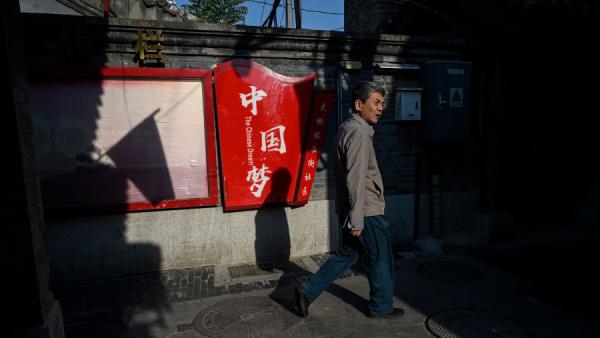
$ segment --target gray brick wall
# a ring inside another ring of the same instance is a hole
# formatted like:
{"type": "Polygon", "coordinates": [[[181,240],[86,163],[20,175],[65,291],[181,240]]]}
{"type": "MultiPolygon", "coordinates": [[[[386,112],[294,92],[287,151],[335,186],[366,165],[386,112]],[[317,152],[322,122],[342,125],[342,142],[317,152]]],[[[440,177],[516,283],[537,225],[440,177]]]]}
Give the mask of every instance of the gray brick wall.
{"type": "Polygon", "coordinates": [[[19,14],[18,1],[12,0],[7,2],[0,16],[0,44],[4,47],[0,54],[0,62],[3,76],[0,85],[7,97],[2,103],[3,122],[0,128],[4,153],[3,169],[0,174],[0,183],[2,187],[0,194],[0,215],[3,219],[3,233],[0,240],[0,262],[2,270],[12,276],[19,276],[6,278],[4,286],[9,291],[4,303],[11,309],[6,317],[8,328],[3,331],[11,335],[13,329],[22,332],[29,330],[41,332],[49,320],[49,313],[54,302],[49,287],[49,271],[45,227],[33,146],[33,134],[29,112],[27,75],[24,54],[22,24],[19,14]]]}
{"type": "Polygon", "coordinates": [[[399,6],[388,0],[344,0],[344,11],[345,15],[344,30],[349,33],[370,33],[374,34],[383,32],[384,28],[394,19],[394,14],[399,10],[399,6]]]}
{"type": "MultiPolygon", "coordinates": [[[[419,75],[414,73],[403,73],[385,74],[374,70],[374,63],[420,63],[428,59],[458,59],[462,56],[463,42],[455,40],[441,40],[393,35],[372,36],[368,35],[347,35],[343,33],[302,30],[268,29],[187,22],[155,22],[127,19],[103,19],[88,17],[58,17],[33,14],[26,16],[26,42],[31,64],[62,65],[84,65],[133,67],[138,66],[133,49],[137,29],[162,29],[165,40],[166,67],[207,68],[234,58],[247,58],[264,65],[285,76],[305,76],[313,71],[317,73],[315,88],[336,90],[339,77],[342,94],[338,99],[341,104],[341,119],[345,118],[349,110],[350,90],[357,81],[371,80],[382,84],[388,93],[386,104],[386,113],[377,128],[374,142],[385,184],[387,194],[411,193],[414,189],[416,130],[413,126],[394,121],[394,88],[401,86],[418,86],[419,75]],[[359,61],[363,64],[360,70],[347,70],[339,66],[347,61],[359,61]]],[[[334,197],[333,180],[333,163],[330,155],[339,118],[337,112],[332,112],[327,137],[312,192],[311,200],[330,199],[334,197]]]]}

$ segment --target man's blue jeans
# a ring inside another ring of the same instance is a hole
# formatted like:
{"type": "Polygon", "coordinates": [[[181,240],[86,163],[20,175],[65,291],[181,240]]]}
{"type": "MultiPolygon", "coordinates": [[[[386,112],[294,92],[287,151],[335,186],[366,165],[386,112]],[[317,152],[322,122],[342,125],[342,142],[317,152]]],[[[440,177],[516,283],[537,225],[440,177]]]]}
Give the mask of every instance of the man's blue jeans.
{"type": "Polygon", "coordinates": [[[384,216],[370,216],[364,218],[364,229],[360,237],[352,236],[347,228],[342,230],[342,241],[340,250],[325,263],[314,275],[300,283],[305,295],[311,303],[342,273],[356,263],[360,256],[363,256],[370,287],[370,294],[369,309],[370,313],[385,314],[393,311],[394,273],[393,255],[391,247],[389,225],[384,216]]]}

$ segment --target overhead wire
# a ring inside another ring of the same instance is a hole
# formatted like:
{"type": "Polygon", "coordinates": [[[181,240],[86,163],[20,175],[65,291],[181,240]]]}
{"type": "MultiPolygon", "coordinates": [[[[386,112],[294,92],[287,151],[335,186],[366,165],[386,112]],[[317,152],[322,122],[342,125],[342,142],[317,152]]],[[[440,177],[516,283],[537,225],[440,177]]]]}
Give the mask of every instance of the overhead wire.
{"type": "Polygon", "coordinates": [[[283,21],[285,14],[285,12],[287,11],[283,10],[281,11],[281,15],[279,23],[279,27],[283,27],[283,21]]]}
{"type": "MultiPolygon", "coordinates": [[[[317,10],[314,9],[300,8],[301,11],[319,13],[323,14],[336,15],[344,15],[344,13],[340,12],[333,12],[317,10]]],[[[272,6],[276,3],[278,3],[277,7],[286,8],[282,5],[280,5],[280,1],[275,0],[275,2],[274,3],[270,3],[265,0],[262,1],[258,0],[246,0],[247,2],[251,2],[261,4],[271,5],[272,6]]]]}
{"type": "Polygon", "coordinates": [[[261,15],[259,23],[262,22],[263,14],[264,14],[264,10],[266,3],[267,2],[263,2],[263,5],[261,11],[261,15]]]}

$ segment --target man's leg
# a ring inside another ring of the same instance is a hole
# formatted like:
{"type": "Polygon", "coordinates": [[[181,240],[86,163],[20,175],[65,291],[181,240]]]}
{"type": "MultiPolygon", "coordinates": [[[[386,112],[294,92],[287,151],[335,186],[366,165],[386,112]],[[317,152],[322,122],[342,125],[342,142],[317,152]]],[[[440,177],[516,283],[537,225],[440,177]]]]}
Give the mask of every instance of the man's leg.
{"type": "Polygon", "coordinates": [[[390,234],[390,227],[384,216],[372,216],[365,217],[364,228],[361,239],[365,246],[366,251],[365,255],[366,260],[365,264],[368,276],[370,287],[370,293],[369,310],[371,314],[385,314],[393,312],[394,278],[394,274],[393,255],[391,247],[390,234]]]}
{"type": "Polygon", "coordinates": [[[341,230],[342,240],[342,244],[338,253],[327,260],[314,275],[301,282],[299,286],[303,289],[304,294],[311,303],[325,290],[326,290],[333,281],[347,269],[356,263],[360,255],[361,245],[358,239],[350,234],[347,230],[341,230]]]}

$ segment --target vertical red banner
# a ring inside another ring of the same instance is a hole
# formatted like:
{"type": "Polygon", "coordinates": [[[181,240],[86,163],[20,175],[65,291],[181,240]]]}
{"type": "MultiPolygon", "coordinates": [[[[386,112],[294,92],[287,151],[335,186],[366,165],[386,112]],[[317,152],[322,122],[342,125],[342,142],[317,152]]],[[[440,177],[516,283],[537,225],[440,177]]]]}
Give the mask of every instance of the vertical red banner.
{"type": "Polygon", "coordinates": [[[253,209],[270,204],[285,204],[289,205],[293,204],[302,153],[303,139],[307,124],[315,73],[303,78],[291,78],[278,74],[263,66],[247,60],[233,60],[220,65],[213,70],[216,93],[218,129],[225,210],[253,209]]]}
{"type": "Polygon", "coordinates": [[[326,135],[329,116],[333,108],[334,99],[335,95],[334,91],[316,91],[314,97],[313,104],[311,110],[311,116],[305,141],[304,151],[298,177],[294,202],[295,206],[303,205],[307,203],[311,193],[320,154],[322,150],[326,135]]]}

